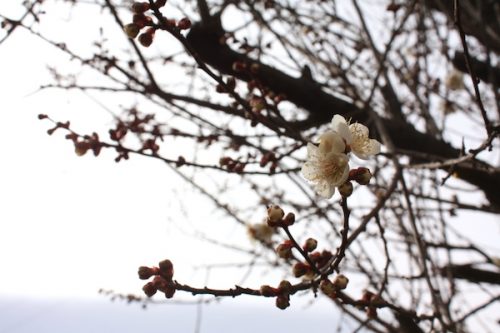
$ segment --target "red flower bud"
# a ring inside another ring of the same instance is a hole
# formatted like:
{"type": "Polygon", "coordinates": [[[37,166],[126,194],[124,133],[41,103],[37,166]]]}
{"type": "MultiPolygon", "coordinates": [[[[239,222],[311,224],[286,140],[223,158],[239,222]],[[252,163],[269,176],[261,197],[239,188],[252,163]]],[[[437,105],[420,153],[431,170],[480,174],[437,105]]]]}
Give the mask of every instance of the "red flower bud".
{"type": "Polygon", "coordinates": [[[168,259],[161,261],[159,264],[159,272],[160,276],[161,276],[167,280],[171,280],[173,276],[174,272],[174,270],[172,262],[169,260],[168,259]]]}
{"type": "Polygon", "coordinates": [[[268,285],[262,285],[260,288],[260,292],[262,296],[267,297],[272,297],[277,296],[279,292],[278,289],[272,287],[268,285]]]}
{"type": "Polygon", "coordinates": [[[152,297],[157,291],[157,289],[154,283],[152,282],[148,282],[142,288],[147,297],[152,297]]]}
{"type": "Polygon", "coordinates": [[[307,274],[310,270],[310,266],[301,262],[297,262],[293,267],[293,275],[297,278],[307,274]]]}
{"type": "Polygon", "coordinates": [[[309,252],[311,252],[315,250],[317,246],[318,243],[317,240],[316,240],[312,238],[308,238],[303,246],[304,251],[309,252]]]}
{"type": "Polygon", "coordinates": [[[185,30],[190,29],[192,25],[191,21],[187,18],[182,18],[181,20],[177,22],[177,27],[181,30],[185,30]]]}
{"type": "Polygon", "coordinates": [[[281,295],[276,298],[276,305],[278,308],[283,310],[290,306],[289,297],[288,295],[281,295]]]}
{"type": "Polygon", "coordinates": [[[132,11],[135,13],[143,13],[148,10],[150,9],[150,4],[146,2],[136,2],[132,4],[132,11]]]}
{"type": "Polygon", "coordinates": [[[279,292],[283,294],[290,294],[290,293],[292,290],[292,285],[290,282],[286,280],[282,280],[279,285],[278,288],[279,292]]]}
{"type": "Polygon", "coordinates": [[[293,245],[291,241],[289,240],[287,240],[277,246],[276,251],[276,252],[280,258],[287,259],[291,258],[292,256],[292,251],[293,245]]]}
{"type": "Polygon", "coordinates": [[[151,267],[141,266],[140,268],[139,266],[138,272],[139,278],[143,280],[146,280],[153,276],[158,274],[159,270],[157,267],[151,267]]]}

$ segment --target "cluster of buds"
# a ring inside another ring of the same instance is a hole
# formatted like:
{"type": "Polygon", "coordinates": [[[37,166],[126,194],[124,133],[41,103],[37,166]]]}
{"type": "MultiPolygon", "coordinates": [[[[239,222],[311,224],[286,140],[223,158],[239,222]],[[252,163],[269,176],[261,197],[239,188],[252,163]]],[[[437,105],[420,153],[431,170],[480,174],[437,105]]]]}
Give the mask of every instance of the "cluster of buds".
{"type": "Polygon", "coordinates": [[[219,159],[219,165],[224,168],[225,168],[229,171],[238,173],[242,173],[243,172],[245,167],[246,167],[246,163],[235,160],[230,157],[223,157],[219,159]]]}
{"type": "Polygon", "coordinates": [[[320,285],[320,289],[324,294],[333,299],[335,299],[336,298],[339,291],[346,289],[347,286],[349,281],[347,277],[346,276],[342,274],[338,274],[333,280],[334,281],[327,280],[329,279],[322,280],[320,285]]]}
{"type": "Polygon", "coordinates": [[[262,285],[260,288],[260,292],[262,296],[267,297],[276,297],[276,305],[278,308],[283,310],[290,306],[290,295],[292,292],[292,286],[290,282],[286,280],[280,282],[277,288],[272,287],[268,285],[262,285]]]}
{"type": "MultiPolygon", "coordinates": [[[[312,262],[317,270],[312,268],[309,263],[301,262],[296,263],[293,267],[293,275],[298,278],[299,277],[303,277],[309,279],[316,277],[316,271],[325,268],[333,257],[333,254],[327,250],[320,251],[315,251],[309,254],[310,262],[312,262]]],[[[317,247],[317,241],[313,239],[308,239],[302,248],[306,251],[308,251],[307,246],[310,249],[317,247]]]]}
{"type": "Polygon", "coordinates": [[[267,224],[271,227],[287,227],[293,225],[295,221],[295,215],[291,212],[285,215],[285,214],[282,208],[276,205],[271,205],[267,210],[267,220],[266,218],[267,224]]]}
{"type": "MultiPolygon", "coordinates": [[[[69,132],[65,137],[67,139],[72,141],[74,145],[75,152],[77,156],[83,156],[90,150],[93,152],[94,156],[98,156],[100,153],[104,145],[99,139],[98,134],[94,132],[90,135],[84,135],[82,136],[77,134],[70,129],[70,121],[66,122],[54,122],[55,126],[47,131],[48,135],[52,135],[56,130],[61,129],[65,130],[69,132]]],[[[43,114],[39,114],[38,116],[39,120],[50,119],[47,115],[43,114]]]]}
{"type": "MultiPolygon", "coordinates": [[[[131,9],[134,14],[133,17],[132,22],[124,26],[124,31],[129,38],[134,39],[138,36],[139,43],[145,47],[148,47],[152,44],[156,30],[154,26],[152,17],[145,13],[155,8],[157,10],[165,6],[167,0],[156,0],[152,6],[149,2],[133,2],[131,9]],[[144,28],[146,30],[141,33],[144,28]]],[[[164,18],[162,22],[170,28],[175,28],[181,30],[185,30],[191,28],[191,21],[185,17],[177,22],[172,19],[168,19],[164,18]]]]}
{"type": "Polygon", "coordinates": [[[173,276],[174,272],[173,265],[171,261],[167,259],[160,262],[158,267],[149,267],[143,266],[139,267],[138,272],[139,278],[143,280],[147,280],[153,277],[153,279],[145,284],[143,288],[144,293],[149,297],[151,297],[156,294],[157,291],[163,292],[166,298],[172,298],[176,291],[174,282],[173,281],[173,276]]]}
{"type": "Polygon", "coordinates": [[[361,308],[365,307],[366,314],[368,318],[373,319],[377,317],[377,307],[379,307],[385,304],[385,301],[378,295],[370,291],[366,290],[365,290],[361,298],[358,303],[359,303],[359,307],[361,308]]]}

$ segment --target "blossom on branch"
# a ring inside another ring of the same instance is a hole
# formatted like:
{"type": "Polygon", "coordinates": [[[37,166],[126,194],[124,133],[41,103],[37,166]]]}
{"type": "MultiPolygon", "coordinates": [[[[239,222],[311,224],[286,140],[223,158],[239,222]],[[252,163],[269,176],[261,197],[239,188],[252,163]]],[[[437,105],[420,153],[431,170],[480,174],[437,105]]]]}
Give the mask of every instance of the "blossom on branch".
{"type": "Polygon", "coordinates": [[[317,193],[324,198],[329,198],[333,196],[336,187],[342,184],[347,180],[349,172],[348,158],[345,152],[346,146],[343,139],[339,134],[332,131],[328,131],[320,137],[319,146],[309,143],[307,147],[308,155],[308,161],[302,166],[302,173],[306,179],[312,182],[317,193]]]}
{"type": "Polygon", "coordinates": [[[368,138],[369,132],[367,127],[359,123],[349,124],[345,119],[345,118],[339,115],[335,115],[331,122],[331,126],[332,130],[340,135],[344,140],[347,147],[347,151],[351,151],[359,158],[365,160],[374,155],[380,153],[380,142],[374,139],[368,138]]]}

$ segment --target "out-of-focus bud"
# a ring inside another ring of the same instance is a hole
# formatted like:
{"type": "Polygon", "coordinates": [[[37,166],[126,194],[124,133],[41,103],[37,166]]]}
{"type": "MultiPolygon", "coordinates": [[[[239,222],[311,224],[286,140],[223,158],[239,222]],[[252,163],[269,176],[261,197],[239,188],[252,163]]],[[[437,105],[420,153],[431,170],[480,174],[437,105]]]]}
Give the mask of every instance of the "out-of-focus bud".
{"type": "Polygon", "coordinates": [[[285,280],[282,280],[279,285],[278,288],[280,293],[285,294],[290,294],[290,293],[292,289],[292,285],[289,281],[285,280]]]}
{"type": "Polygon", "coordinates": [[[303,276],[306,274],[310,271],[310,266],[301,262],[297,262],[293,267],[293,275],[298,278],[299,277],[303,276]]]}
{"type": "Polygon", "coordinates": [[[141,266],[140,268],[139,266],[138,272],[139,278],[143,280],[146,280],[153,276],[158,274],[159,273],[159,269],[156,267],[151,267],[141,266]]]}
{"type": "Polygon", "coordinates": [[[284,226],[290,226],[294,224],[295,220],[295,216],[294,214],[290,212],[285,217],[283,221],[284,226]]]}
{"type": "Polygon", "coordinates": [[[191,21],[187,18],[182,18],[181,20],[177,22],[177,27],[181,30],[185,30],[190,29],[192,25],[191,21]]]}
{"type": "Polygon", "coordinates": [[[282,208],[276,205],[273,205],[267,209],[267,218],[268,224],[275,224],[279,222],[284,216],[284,212],[282,208]]]}
{"type": "Polygon", "coordinates": [[[126,24],[123,28],[124,31],[127,36],[128,37],[132,39],[136,38],[140,31],[140,29],[138,25],[134,23],[128,23],[130,24],[126,24]]]}
{"type": "Polygon", "coordinates": [[[339,193],[340,193],[342,197],[349,197],[353,192],[353,187],[352,182],[348,181],[338,187],[339,193]]]}
{"type": "Polygon", "coordinates": [[[140,34],[138,39],[142,46],[147,47],[148,47],[152,44],[155,32],[155,30],[153,29],[149,29],[144,33],[140,34]]]}
{"type": "Polygon", "coordinates": [[[360,168],[350,170],[349,175],[349,180],[353,180],[360,184],[361,185],[367,185],[370,181],[372,177],[372,175],[369,169],[364,167],[358,167],[360,168]]]}
{"type": "Polygon", "coordinates": [[[289,297],[288,295],[281,295],[276,298],[276,305],[278,308],[283,310],[290,306],[289,297]]]}
{"type": "Polygon", "coordinates": [[[172,262],[169,260],[167,259],[160,262],[159,263],[159,274],[164,278],[167,280],[171,280],[173,276],[174,272],[174,270],[172,262]]]}
{"type": "Polygon", "coordinates": [[[278,295],[279,293],[278,289],[276,288],[274,288],[268,285],[262,285],[260,288],[260,292],[262,296],[267,297],[273,297],[278,295]]]}
{"type": "Polygon", "coordinates": [[[150,4],[146,2],[134,2],[132,5],[132,11],[135,13],[143,13],[148,10],[150,9],[150,4]]]}
{"type": "Polygon", "coordinates": [[[334,285],[330,280],[326,279],[324,280],[322,280],[320,284],[320,290],[326,295],[330,297],[335,298],[336,296],[336,292],[337,290],[334,285]]]}
{"type": "Polygon", "coordinates": [[[152,297],[157,291],[157,289],[154,283],[152,282],[148,282],[142,288],[147,297],[152,297]]]}
{"type": "Polygon", "coordinates": [[[333,283],[334,287],[338,290],[342,290],[346,288],[348,284],[349,280],[346,276],[342,274],[338,274],[333,281],[333,283]]]}
{"type": "Polygon", "coordinates": [[[164,293],[166,298],[169,299],[173,297],[176,291],[176,290],[173,286],[169,286],[164,290],[163,291],[164,293]]]}
{"type": "Polygon", "coordinates": [[[304,244],[303,247],[304,251],[308,252],[312,252],[313,251],[317,248],[317,244],[318,244],[317,240],[312,238],[308,238],[304,244]]]}
{"type": "Polygon", "coordinates": [[[88,142],[84,141],[77,141],[79,142],[75,142],[75,152],[77,156],[82,156],[86,154],[90,147],[90,145],[88,142]]]}
{"type": "Polygon", "coordinates": [[[276,252],[280,258],[287,259],[291,258],[292,257],[292,253],[293,243],[289,240],[287,240],[277,246],[276,251],[276,252]]]}

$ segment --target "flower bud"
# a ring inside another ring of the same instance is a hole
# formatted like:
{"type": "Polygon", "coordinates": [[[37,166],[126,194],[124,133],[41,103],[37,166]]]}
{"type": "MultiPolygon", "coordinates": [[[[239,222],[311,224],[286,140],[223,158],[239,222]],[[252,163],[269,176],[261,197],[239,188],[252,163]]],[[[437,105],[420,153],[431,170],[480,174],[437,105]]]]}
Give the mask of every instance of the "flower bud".
{"type": "Polygon", "coordinates": [[[134,2],[131,7],[133,12],[139,14],[139,13],[143,13],[148,10],[150,9],[150,4],[146,2],[134,2]]]}
{"type": "Polygon", "coordinates": [[[156,295],[157,289],[154,283],[152,282],[148,282],[142,288],[147,297],[152,297],[155,293],[156,295]]]}
{"type": "Polygon", "coordinates": [[[320,290],[327,296],[335,298],[336,296],[336,292],[337,290],[334,285],[330,280],[326,279],[324,280],[322,280],[320,284],[320,290]]]}
{"type": "Polygon", "coordinates": [[[81,156],[85,155],[89,148],[90,148],[90,144],[88,142],[84,141],[78,141],[80,142],[75,142],[75,152],[77,156],[81,156]]]}
{"type": "Polygon", "coordinates": [[[292,285],[289,281],[285,280],[282,280],[279,285],[278,288],[279,292],[280,292],[283,294],[290,294],[290,293],[292,289],[292,285]]]}
{"type": "Polygon", "coordinates": [[[276,298],[276,305],[278,308],[283,310],[290,306],[289,297],[288,295],[281,295],[276,298]]]}
{"type": "Polygon", "coordinates": [[[158,274],[159,273],[159,269],[156,267],[151,267],[141,266],[140,268],[139,266],[138,272],[139,278],[143,280],[146,280],[153,276],[158,274]]]}
{"type": "Polygon", "coordinates": [[[293,275],[298,278],[299,277],[303,276],[309,272],[310,271],[310,267],[308,265],[301,262],[297,262],[293,267],[293,275]]]}
{"type": "Polygon", "coordinates": [[[154,36],[154,30],[149,30],[146,32],[141,34],[138,39],[142,46],[147,47],[148,47],[152,44],[154,36]]]}
{"type": "Polygon", "coordinates": [[[353,187],[352,182],[348,181],[338,187],[339,193],[340,193],[342,197],[349,197],[353,192],[353,187]]]}
{"type": "Polygon", "coordinates": [[[169,286],[163,291],[164,293],[166,298],[169,299],[173,297],[176,291],[175,287],[171,286],[169,286]]]}
{"type": "Polygon", "coordinates": [[[352,169],[349,173],[349,180],[353,180],[357,182],[361,185],[366,185],[370,182],[372,175],[369,169],[364,167],[360,167],[356,169],[352,169]]]}
{"type": "Polygon", "coordinates": [[[267,209],[267,219],[268,223],[274,224],[279,222],[283,217],[284,215],[284,211],[279,206],[275,205],[273,205],[267,209]]]}
{"type": "Polygon", "coordinates": [[[281,258],[286,259],[288,259],[292,257],[292,251],[293,245],[291,241],[289,240],[287,240],[277,246],[276,251],[277,255],[281,258]]]}
{"type": "Polygon", "coordinates": [[[346,276],[342,274],[338,274],[333,281],[333,283],[334,287],[338,290],[342,290],[346,288],[348,284],[349,280],[346,276]]]}
{"type": "Polygon", "coordinates": [[[295,220],[295,216],[294,214],[290,212],[285,217],[283,221],[285,226],[290,226],[294,224],[295,220]]]}
{"type": "Polygon", "coordinates": [[[262,296],[267,297],[273,297],[278,295],[278,289],[276,288],[274,288],[268,285],[262,285],[260,288],[260,292],[262,296]]]}
{"type": "Polygon", "coordinates": [[[139,26],[134,23],[129,23],[123,27],[123,29],[128,38],[134,39],[135,38],[136,38],[140,31],[140,30],[139,26]]]}
{"type": "Polygon", "coordinates": [[[312,238],[308,238],[303,246],[304,251],[309,252],[311,252],[315,250],[317,246],[318,243],[317,240],[316,240],[312,238]]]}
{"type": "Polygon", "coordinates": [[[181,30],[185,30],[190,29],[192,24],[190,20],[187,18],[182,18],[181,20],[177,22],[177,27],[181,30]]]}
{"type": "Polygon", "coordinates": [[[159,263],[159,274],[164,278],[167,280],[171,280],[173,276],[174,272],[174,270],[172,262],[169,260],[167,259],[160,262],[159,263]]]}

